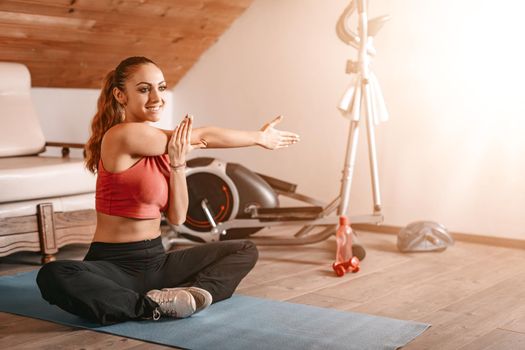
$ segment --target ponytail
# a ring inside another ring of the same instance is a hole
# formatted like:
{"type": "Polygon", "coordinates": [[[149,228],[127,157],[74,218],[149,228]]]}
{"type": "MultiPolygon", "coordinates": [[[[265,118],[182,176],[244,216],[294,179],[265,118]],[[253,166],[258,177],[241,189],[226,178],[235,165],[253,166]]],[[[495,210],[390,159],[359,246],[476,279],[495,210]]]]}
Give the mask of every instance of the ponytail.
{"type": "Polygon", "coordinates": [[[85,146],[85,167],[94,174],[98,171],[98,164],[101,157],[101,145],[102,139],[107,130],[114,126],[123,122],[125,117],[124,108],[116,99],[113,94],[114,87],[124,91],[124,85],[126,80],[134,70],[133,67],[147,63],[156,64],[148,58],[142,57],[129,57],[121,62],[116,69],[109,72],[104,79],[104,83],[97,104],[97,111],[91,123],[91,135],[85,146]]]}
{"type": "Polygon", "coordinates": [[[85,146],[86,156],[85,163],[86,168],[94,174],[98,169],[98,164],[100,157],[101,144],[104,133],[113,126],[122,122],[124,115],[124,111],[122,106],[118,102],[113,95],[113,90],[115,86],[114,82],[115,78],[115,70],[111,70],[106,76],[97,104],[97,111],[92,121],[91,128],[92,134],[85,146]]]}

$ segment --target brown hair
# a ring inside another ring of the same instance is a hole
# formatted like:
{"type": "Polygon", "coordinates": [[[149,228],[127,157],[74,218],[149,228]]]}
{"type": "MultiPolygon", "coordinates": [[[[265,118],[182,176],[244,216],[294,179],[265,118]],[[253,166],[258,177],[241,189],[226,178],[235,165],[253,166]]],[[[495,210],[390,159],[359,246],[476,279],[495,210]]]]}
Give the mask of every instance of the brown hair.
{"type": "Polygon", "coordinates": [[[124,120],[124,106],[119,103],[113,95],[113,91],[115,87],[125,92],[124,85],[129,76],[142,64],[152,64],[157,65],[153,61],[145,57],[136,56],[129,57],[124,60],[113,70],[106,75],[104,82],[97,104],[97,111],[92,120],[91,127],[91,135],[85,146],[85,167],[94,174],[98,171],[98,164],[101,152],[101,144],[104,134],[113,126],[120,123],[124,120]]]}

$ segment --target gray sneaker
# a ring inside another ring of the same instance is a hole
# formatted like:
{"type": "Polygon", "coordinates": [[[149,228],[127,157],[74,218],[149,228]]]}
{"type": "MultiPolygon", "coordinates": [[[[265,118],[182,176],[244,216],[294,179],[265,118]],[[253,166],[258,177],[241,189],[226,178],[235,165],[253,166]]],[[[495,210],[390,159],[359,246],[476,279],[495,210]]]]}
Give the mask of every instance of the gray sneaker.
{"type": "Polygon", "coordinates": [[[203,289],[196,287],[188,287],[186,290],[194,297],[196,304],[196,309],[195,314],[205,309],[211,305],[213,299],[211,294],[207,291],[203,289]]]}
{"type": "Polygon", "coordinates": [[[192,294],[186,290],[179,288],[164,288],[161,290],[150,290],[146,295],[160,306],[153,311],[153,319],[158,320],[161,315],[178,318],[185,318],[190,316],[196,312],[196,301],[192,294]]]}
{"type": "Polygon", "coordinates": [[[183,290],[189,292],[193,297],[195,301],[196,305],[196,309],[195,314],[205,309],[211,305],[213,299],[211,294],[207,291],[201,288],[195,287],[187,287],[171,288],[177,290],[183,290]]]}

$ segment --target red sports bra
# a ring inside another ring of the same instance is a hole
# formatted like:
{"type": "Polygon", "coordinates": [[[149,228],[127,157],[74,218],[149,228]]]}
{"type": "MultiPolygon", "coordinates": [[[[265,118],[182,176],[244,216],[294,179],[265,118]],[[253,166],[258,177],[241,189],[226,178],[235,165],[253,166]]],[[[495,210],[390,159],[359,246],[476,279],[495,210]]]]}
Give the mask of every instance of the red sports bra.
{"type": "Polygon", "coordinates": [[[144,156],[136,163],[131,167],[119,173],[112,173],[105,170],[101,159],[99,160],[96,187],[96,210],[104,214],[143,219],[160,218],[160,213],[167,209],[168,202],[170,169],[168,154],[156,156],[144,156]]]}

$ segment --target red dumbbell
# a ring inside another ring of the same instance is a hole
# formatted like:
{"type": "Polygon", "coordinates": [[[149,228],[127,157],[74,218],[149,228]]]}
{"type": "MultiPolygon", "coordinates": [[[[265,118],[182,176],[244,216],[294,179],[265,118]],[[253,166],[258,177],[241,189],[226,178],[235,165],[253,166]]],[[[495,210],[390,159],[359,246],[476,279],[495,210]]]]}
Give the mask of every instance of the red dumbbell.
{"type": "Polygon", "coordinates": [[[350,272],[354,273],[358,272],[360,268],[359,263],[360,265],[360,262],[358,258],[354,256],[349,260],[345,262],[339,263],[334,263],[333,262],[332,267],[337,276],[340,277],[344,276],[346,272],[350,272]]]}

